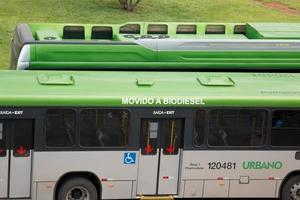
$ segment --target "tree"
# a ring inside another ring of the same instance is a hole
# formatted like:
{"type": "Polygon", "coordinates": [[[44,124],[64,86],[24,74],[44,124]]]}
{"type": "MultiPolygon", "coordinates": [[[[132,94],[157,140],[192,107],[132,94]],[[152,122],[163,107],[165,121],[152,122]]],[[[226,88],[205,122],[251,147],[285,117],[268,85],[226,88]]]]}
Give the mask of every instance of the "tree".
{"type": "Polygon", "coordinates": [[[122,9],[130,11],[134,11],[135,7],[139,4],[141,0],[119,0],[120,5],[121,3],[122,9]]]}

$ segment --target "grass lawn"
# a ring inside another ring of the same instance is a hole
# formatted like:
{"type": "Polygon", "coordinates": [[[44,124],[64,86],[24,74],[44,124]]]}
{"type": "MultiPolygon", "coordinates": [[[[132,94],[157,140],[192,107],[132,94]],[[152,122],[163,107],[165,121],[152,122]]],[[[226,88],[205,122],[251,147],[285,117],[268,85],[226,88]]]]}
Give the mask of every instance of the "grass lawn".
{"type": "MultiPolygon", "coordinates": [[[[272,2],[272,0],[179,0],[143,0],[134,13],[129,13],[120,9],[117,0],[23,0],[0,0],[0,68],[7,68],[9,63],[10,41],[14,27],[17,23],[26,22],[50,22],[73,23],[121,23],[129,21],[165,21],[224,22],[300,22],[300,15],[287,14],[275,9],[265,7],[262,4],[266,2],[272,2]]],[[[296,9],[300,9],[300,0],[276,0],[296,9]]]]}

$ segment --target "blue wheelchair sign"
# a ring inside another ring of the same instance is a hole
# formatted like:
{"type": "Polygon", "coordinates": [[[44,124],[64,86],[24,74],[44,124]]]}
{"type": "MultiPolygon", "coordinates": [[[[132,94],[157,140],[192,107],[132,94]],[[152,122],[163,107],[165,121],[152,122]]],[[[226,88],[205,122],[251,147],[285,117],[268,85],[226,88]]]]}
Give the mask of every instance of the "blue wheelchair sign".
{"type": "Polygon", "coordinates": [[[125,164],[135,164],[136,162],[136,153],[132,152],[125,152],[124,155],[124,161],[123,159],[124,163],[125,164]]]}

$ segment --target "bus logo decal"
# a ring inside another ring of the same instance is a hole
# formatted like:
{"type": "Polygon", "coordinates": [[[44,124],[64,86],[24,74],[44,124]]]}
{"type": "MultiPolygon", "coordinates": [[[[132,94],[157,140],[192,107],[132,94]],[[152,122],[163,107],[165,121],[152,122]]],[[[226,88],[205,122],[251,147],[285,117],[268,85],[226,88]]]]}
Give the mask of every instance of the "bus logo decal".
{"type": "Polygon", "coordinates": [[[136,153],[132,152],[125,152],[124,155],[124,160],[123,158],[124,164],[135,164],[136,162],[136,153]]]}

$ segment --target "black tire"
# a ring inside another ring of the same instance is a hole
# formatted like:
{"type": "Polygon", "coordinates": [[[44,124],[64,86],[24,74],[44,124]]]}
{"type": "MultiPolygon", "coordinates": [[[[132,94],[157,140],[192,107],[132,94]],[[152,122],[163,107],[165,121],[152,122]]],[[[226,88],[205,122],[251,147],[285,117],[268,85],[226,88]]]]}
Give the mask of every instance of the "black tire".
{"type": "Polygon", "coordinates": [[[298,175],[296,176],[294,176],[287,180],[287,182],[285,183],[281,192],[281,199],[284,200],[293,200],[298,198],[299,200],[300,196],[300,176],[298,175]],[[296,194],[297,198],[293,198],[296,194]]]}
{"type": "Polygon", "coordinates": [[[92,182],[85,178],[81,177],[73,177],[75,178],[70,178],[64,181],[60,187],[58,191],[58,200],[66,200],[67,198],[67,196],[71,195],[79,198],[81,196],[86,196],[86,199],[89,200],[98,200],[98,196],[97,191],[95,186],[92,182]]]}

